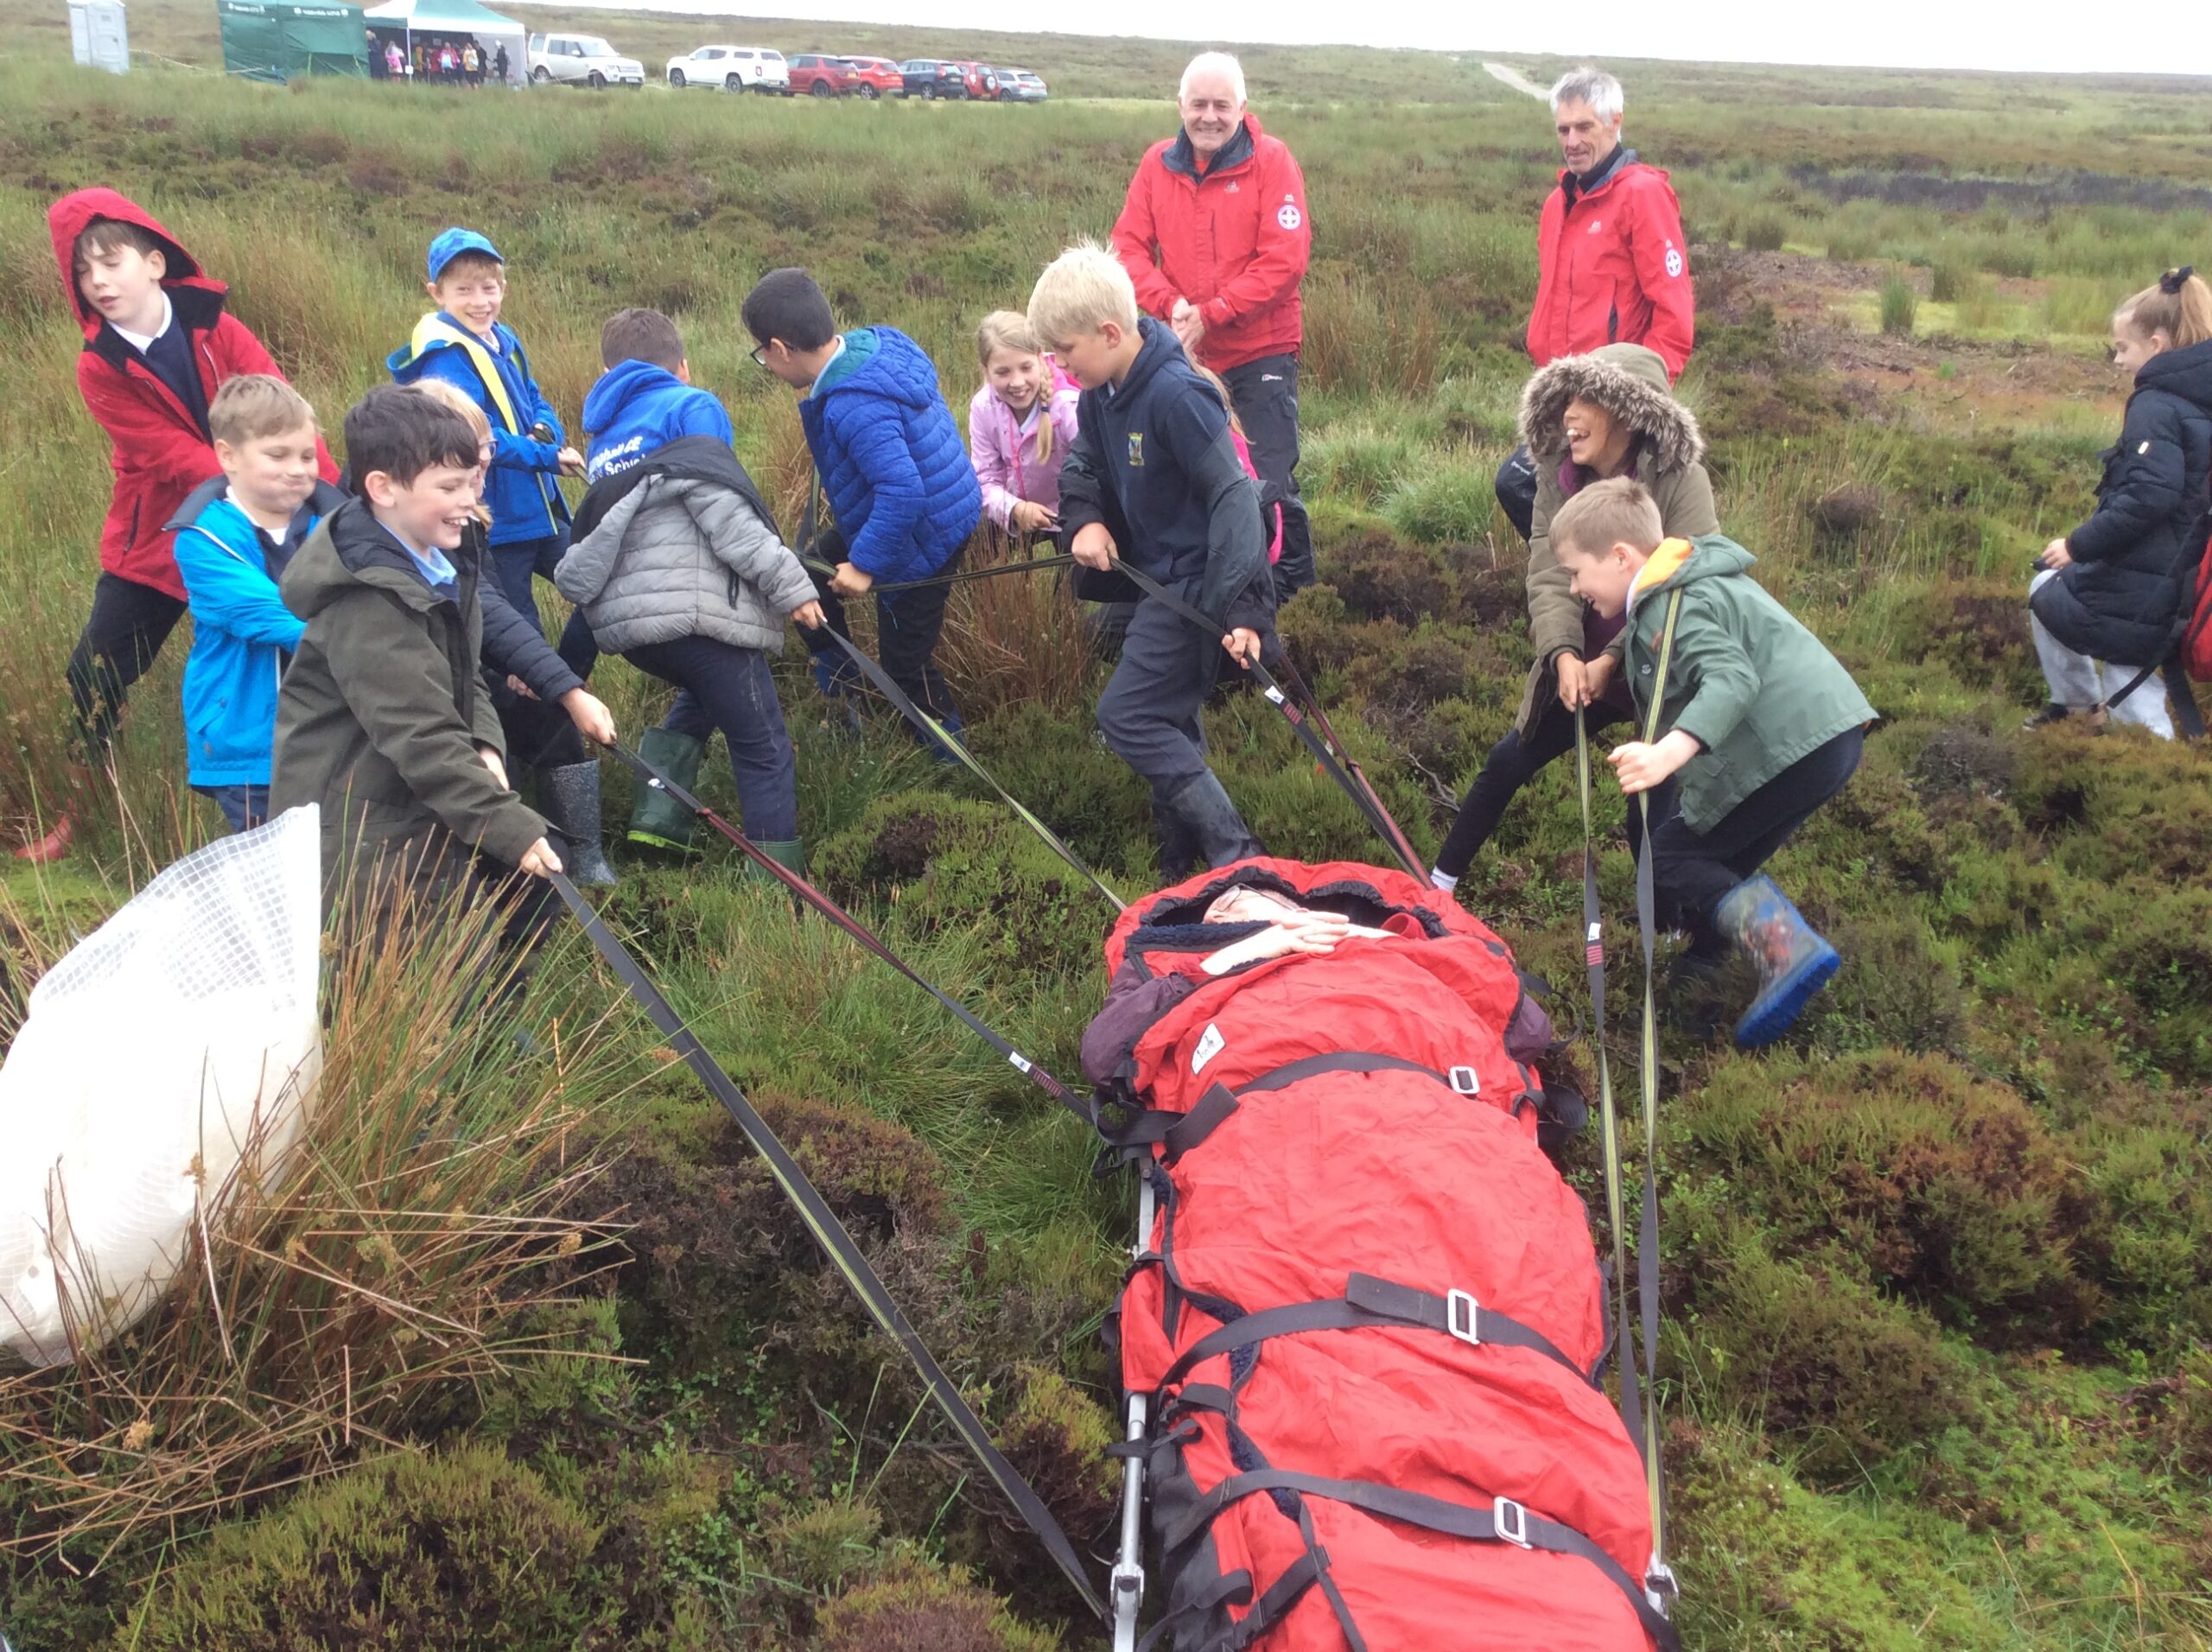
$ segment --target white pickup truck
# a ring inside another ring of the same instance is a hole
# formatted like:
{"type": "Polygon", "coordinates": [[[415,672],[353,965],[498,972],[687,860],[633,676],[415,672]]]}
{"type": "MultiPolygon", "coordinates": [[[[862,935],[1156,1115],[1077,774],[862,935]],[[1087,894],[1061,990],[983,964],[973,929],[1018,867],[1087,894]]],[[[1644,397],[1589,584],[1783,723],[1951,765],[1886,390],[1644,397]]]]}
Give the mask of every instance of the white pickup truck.
{"type": "Polygon", "coordinates": [[[557,33],[529,35],[527,53],[530,79],[540,86],[557,82],[588,86],[595,90],[617,83],[640,89],[645,76],[640,61],[618,54],[606,39],[594,35],[557,33]]]}

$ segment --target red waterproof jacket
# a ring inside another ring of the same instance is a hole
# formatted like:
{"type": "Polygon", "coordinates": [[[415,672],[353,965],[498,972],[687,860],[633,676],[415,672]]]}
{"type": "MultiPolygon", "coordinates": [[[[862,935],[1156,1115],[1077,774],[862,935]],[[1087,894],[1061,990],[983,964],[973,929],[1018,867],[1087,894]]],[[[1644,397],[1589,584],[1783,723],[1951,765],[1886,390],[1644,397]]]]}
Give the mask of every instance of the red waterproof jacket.
{"type": "MultiPolygon", "coordinates": [[[[220,472],[212,446],[189,411],[84,298],[73,271],[77,239],[95,219],[118,219],[145,228],[165,243],[167,273],[163,284],[170,297],[176,324],[186,329],[208,399],[226,379],[245,372],[283,376],[251,331],[224,309],[226,285],[205,276],[197,263],[156,219],[127,198],[108,188],[90,188],[62,197],[49,210],[49,227],[62,282],[86,334],[76,375],[86,407],[111,439],[115,485],[99,547],[102,570],[183,599],[187,592],[173,556],[173,536],[166,527],[189,493],[220,472]]],[[[323,479],[334,482],[338,472],[326,448],[321,452],[323,479]]]]}
{"type": "Polygon", "coordinates": [[[1539,289],[1525,338],[1529,350],[1539,367],[1563,356],[1582,354],[1611,343],[1641,343],[1663,357],[1670,380],[1681,374],[1694,342],[1694,296],[1678,202],[1665,171],[1640,163],[1634,150],[1617,148],[1611,159],[1586,183],[1563,171],[1542,209],[1539,232],[1539,289]]]}
{"type": "Polygon", "coordinates": [[[1642,1459],[1593,1374],[1607,1342],[1602,1287],[1583,1204],[1536,1144],[1541,1080],[1513,1053],[1524,990],[1505,944],[1450,900],[1400,872],[1256,858],[1202,874],[1130,905],[1107,940],[1116,994],[1084,1041],[1084,1067],[1101,1084],[1101,1134],[1135,1161],[1154,1191],[1153,1221],[1121,1296],[1116,1320],[1124,1390],[1150,1395],[1143,1451],[1161,1589],[1179,1647],[1246,1647],[1258,1652],[1519,1646],[1554,1652],[1679,1652],[1642,1584],[1653,1539],[1642,1459]],[[1206,975],[1205,956],[1256,927],[1204,924],[1211,899],[1239,883],[1288,895],[1387,934],[1206,975]]]}
{"type": "Polygon", "coordinates": [[[1243,131],[1231,137],[1202,172],[1185,133],[1152,145],[1136,169],[1112,235],[1115,251],[1132,278],[1141,308],[1167,321],[1179,297],[1200,307],[1206,327],[1198,352],[1201,364],[1219,372],[1268,355],[1296,353],[1302,341],[1301,283],[1311,255],[1311,230],[1302,173],[1285,144],[1263,134],[1256,117],[1246,115],[1243,131]]]}

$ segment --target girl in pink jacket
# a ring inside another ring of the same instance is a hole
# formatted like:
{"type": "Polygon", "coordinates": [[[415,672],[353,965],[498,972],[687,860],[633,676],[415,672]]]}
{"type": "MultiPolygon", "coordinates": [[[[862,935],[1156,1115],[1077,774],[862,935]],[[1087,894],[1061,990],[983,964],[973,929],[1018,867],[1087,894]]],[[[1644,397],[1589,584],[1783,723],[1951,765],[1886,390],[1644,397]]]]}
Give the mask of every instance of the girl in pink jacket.
{"type": "Polygon", "coordinates": [[[1057,530],[1060,469],[1076,435],[1078,388],[1038,343],[1024,315],[1009,310],[988,315],[977,330],[977,351],[984,381],[971,402],[969,421],[971,461],[982,489],[984,511],[1002,528],[1015,533],[1049,533],[1057,530]]]}

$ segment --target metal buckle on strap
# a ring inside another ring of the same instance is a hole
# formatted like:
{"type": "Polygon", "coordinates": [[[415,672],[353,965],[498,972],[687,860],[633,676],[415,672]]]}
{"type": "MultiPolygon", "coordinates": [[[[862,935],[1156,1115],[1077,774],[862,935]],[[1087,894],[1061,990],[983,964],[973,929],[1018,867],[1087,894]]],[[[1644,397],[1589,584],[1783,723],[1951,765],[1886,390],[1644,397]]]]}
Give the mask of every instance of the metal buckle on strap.
{"type": "Polygon", "coordinates": [[[1480,1094],[1479,1078],[1474,1066],[1461,1064],[1450,1068],[1447,1077],[1450,1085],[1456,1092],[1467,1096],[1475,1096],[1480,1094]]]}
{"type": "Polygon", "coordinates": [[[1523,1505],[1501,1496],[1494,1499],[1493,1519],[1496,1534],[1500,1540],[1523,1549],[1532,1547],[1527,1534],[1529,1515],[1523,1505]]]}
{"type": "Polygon", "coordinates": [[[1645,1576],[1645,1593],[1652,1606],[1663,1616],[1667,1612],[1668,1603],[1680,1597],[1679,1585],[1673,1570],[1654,1554],[1649,1560],[1645,1576]]]}
{"type": "Polygon", "coordinates": [[[1446,1329],[1452,1336],[1472,1346],[1481,1346],[1478,1303],[1470,1292],[1454,1287],[1448,1292],[1446,1298],[1446,1329]]]}

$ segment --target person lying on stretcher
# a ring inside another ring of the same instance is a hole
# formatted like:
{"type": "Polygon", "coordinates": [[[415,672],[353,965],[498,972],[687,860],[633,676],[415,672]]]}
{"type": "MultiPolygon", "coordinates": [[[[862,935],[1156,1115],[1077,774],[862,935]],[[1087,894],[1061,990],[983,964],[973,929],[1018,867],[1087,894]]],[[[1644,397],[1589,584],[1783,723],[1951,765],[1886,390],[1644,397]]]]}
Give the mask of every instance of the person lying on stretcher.
{"type": "Polygon", "coordinates": [[[1268,927],[1237,940],[1205,956],[1202,966],[1207,975],[1219,976],[1250,963],[1294,953],[1323,956],[1332,955],[1338,943],[1348,937],[1388,938],[1391,931],[1355,924],[1339,912],[1303,907],[1280,893],[1241,885],[1224,893],[1209,905],[1202,921],[1208,924],[1264,923],[1268,927]]]}

